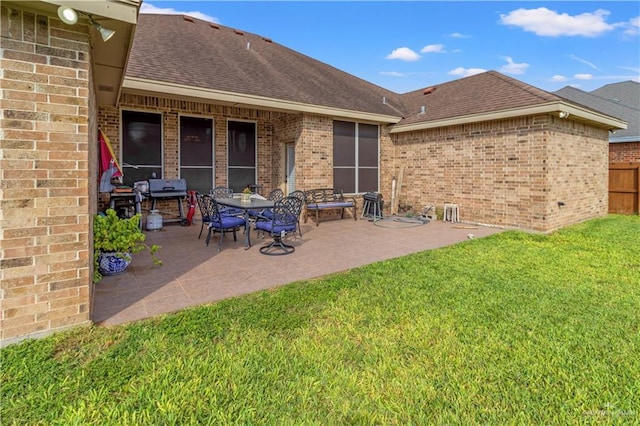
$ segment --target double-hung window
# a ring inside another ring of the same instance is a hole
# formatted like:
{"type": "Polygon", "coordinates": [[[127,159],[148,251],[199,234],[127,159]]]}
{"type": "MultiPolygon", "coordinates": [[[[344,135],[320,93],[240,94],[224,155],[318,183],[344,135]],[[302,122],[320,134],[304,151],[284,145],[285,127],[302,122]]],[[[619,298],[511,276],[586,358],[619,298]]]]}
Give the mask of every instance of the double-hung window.
{"type": "Polygon", "coordinates": [[[180,178],[186,179],[189,188],[202,193],[207,193],[213,188],[214,182],[214,154],[213,119],[207,118],[180,116],[180,178]]]}
{"type": "Polygon", "coordinates": [[[163,171],[162,158],[162,114],[154,113],[122,110],[122,153],[123,183],[130,186],[137,181],[147,180],[154,175],[158,178],[162,178],[163,171]]]}
{"type": "Polygon", "coordinates": [[[346,193],[358,193],[379,191],[379,130],[377,125],[339,121],[334,121],[333,126],[333,187],[341,189],[346,193]]]}
{"type": "Polygon", "coordinates": [[[240,192],[249,185],[256,184],[256,156],[257,152],[256,145],[256,124],[252,122],[228,121],[228,187],[232,188],[235,192],[240,192]]]}

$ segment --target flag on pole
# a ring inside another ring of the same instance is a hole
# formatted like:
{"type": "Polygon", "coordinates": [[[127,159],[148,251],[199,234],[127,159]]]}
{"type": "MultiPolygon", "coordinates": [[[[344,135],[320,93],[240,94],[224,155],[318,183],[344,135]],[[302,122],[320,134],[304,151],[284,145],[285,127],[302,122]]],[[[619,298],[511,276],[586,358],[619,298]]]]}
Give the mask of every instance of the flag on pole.
{"type": "Polygon", "coordinates": [[[99,165],[100,181],[100,192],[111,192],[115,188],[111,184],[111,179],[117,177],[123,176],[122,169],[118,163],[110,142],[107,136],[99,128],[99,133],[100,161],[99,165]]]}

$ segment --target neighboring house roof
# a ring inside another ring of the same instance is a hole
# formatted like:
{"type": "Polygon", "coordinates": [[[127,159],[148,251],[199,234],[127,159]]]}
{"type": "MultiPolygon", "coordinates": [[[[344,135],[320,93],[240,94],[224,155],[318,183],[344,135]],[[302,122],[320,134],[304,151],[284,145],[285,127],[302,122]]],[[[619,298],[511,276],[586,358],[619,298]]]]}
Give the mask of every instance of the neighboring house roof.
{"type": "Polygon", "coordinates": [[[608,85],[591,92],[586,92],[571,86],[567,86],[555,92],[559,96],[627,122],[627,128],[618,130],[613,134],[610,135],[609,142],[631,142],[640,141],[640,84],[632,82],[621,83],[608,85]],[[619,100],[621,98],[626,99],[632,102],[634,98],[638,100],[635,106],[631,104],[625,104],[619,100]],[[607,93],[616,98],[610,98],[604,97],[607,93]],[[623,89],[627,91],[626,93],[620,93],[623,89]],[[594,94],[599,92],[601,95],[594,94]]]}
{"type": "Polygon", "coordinates": [[[158,93],[179,98],[197,99],[237,106],[296,112],[307,112],[349,118],[364,119],[395,124],[392,133],[533,114],[568,112],[576,119],[581,119],[605,128],[623,128],[624,124],[603,114],[573,104],[560,97],[494,71],[487,72],[434,86],[427,95],[425,89],[402,94],[397,94],[290,49],[261,36],[181,15],[140,14],[123,88],[132,93],[158,93]]]}
{"type": "Polygon", "coordinates": [[[608,84],[592,91],[590,93],[631,107],[640,108],[640,82],[630,81],[608,84]]]}

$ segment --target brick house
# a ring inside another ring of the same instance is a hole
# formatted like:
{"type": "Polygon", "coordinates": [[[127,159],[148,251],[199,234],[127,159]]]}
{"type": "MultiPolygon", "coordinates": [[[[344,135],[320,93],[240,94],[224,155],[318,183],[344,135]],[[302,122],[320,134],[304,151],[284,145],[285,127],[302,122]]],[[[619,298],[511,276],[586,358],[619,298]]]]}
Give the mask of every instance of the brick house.
{"type": "Polygon", "coordinates": [[[20,3],[2,2],[3,77],[2,222],[2,342],[7,343],[90,321],[91,279],[91,219],[108,195],[97,192],[97,129],[101,128],[110,139],[124,167],[125,183],[146,179],[153,173],[166,178],[186,177],[191,188],[205,191],[220,184],[239,190],[248,183],[262,183],[265,192],[278,187],[284,190],[338,187],[357,196],[368,191],[379,191],[389,201],[393,179],[404,176],[398,202],[407,210],[419,211],[425,206],[456,202],[464,221],[545,232],[607,214],[607,139],[610,130],[626,128],[624,122],[493,71],[400,95],[333,68],[260,36],[183,16],[139,15],[137,1],[87,2],[94,10],[85,11],[119,27],[120,43],[101,43],[91,25],[65,26],[56,17],[54,4],[29,1],[32,12],[20,3]],[[120,70],[120,74],[105,76],[104,69],[120,70]],[[103,63],[117,56],[116,64],[103,63]]]}

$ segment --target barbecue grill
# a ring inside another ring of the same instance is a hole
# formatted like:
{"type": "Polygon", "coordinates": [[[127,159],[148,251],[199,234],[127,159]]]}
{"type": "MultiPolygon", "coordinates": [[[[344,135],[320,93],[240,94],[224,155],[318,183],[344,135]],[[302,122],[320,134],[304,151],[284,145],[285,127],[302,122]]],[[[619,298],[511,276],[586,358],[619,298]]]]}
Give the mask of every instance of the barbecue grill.
{"type": "Polygon", "coordinates": [[[182,222],[186,221],[182,201],[187,196],[187,184],[185,179],[149,179],[149,198],[152,200],[151,211],[156,209],[157,200],[162,199],[173,199],[177,200],[179,212],[179,216],[177,219],[169,220],[163,220],[166,222],[182,222]]]}

